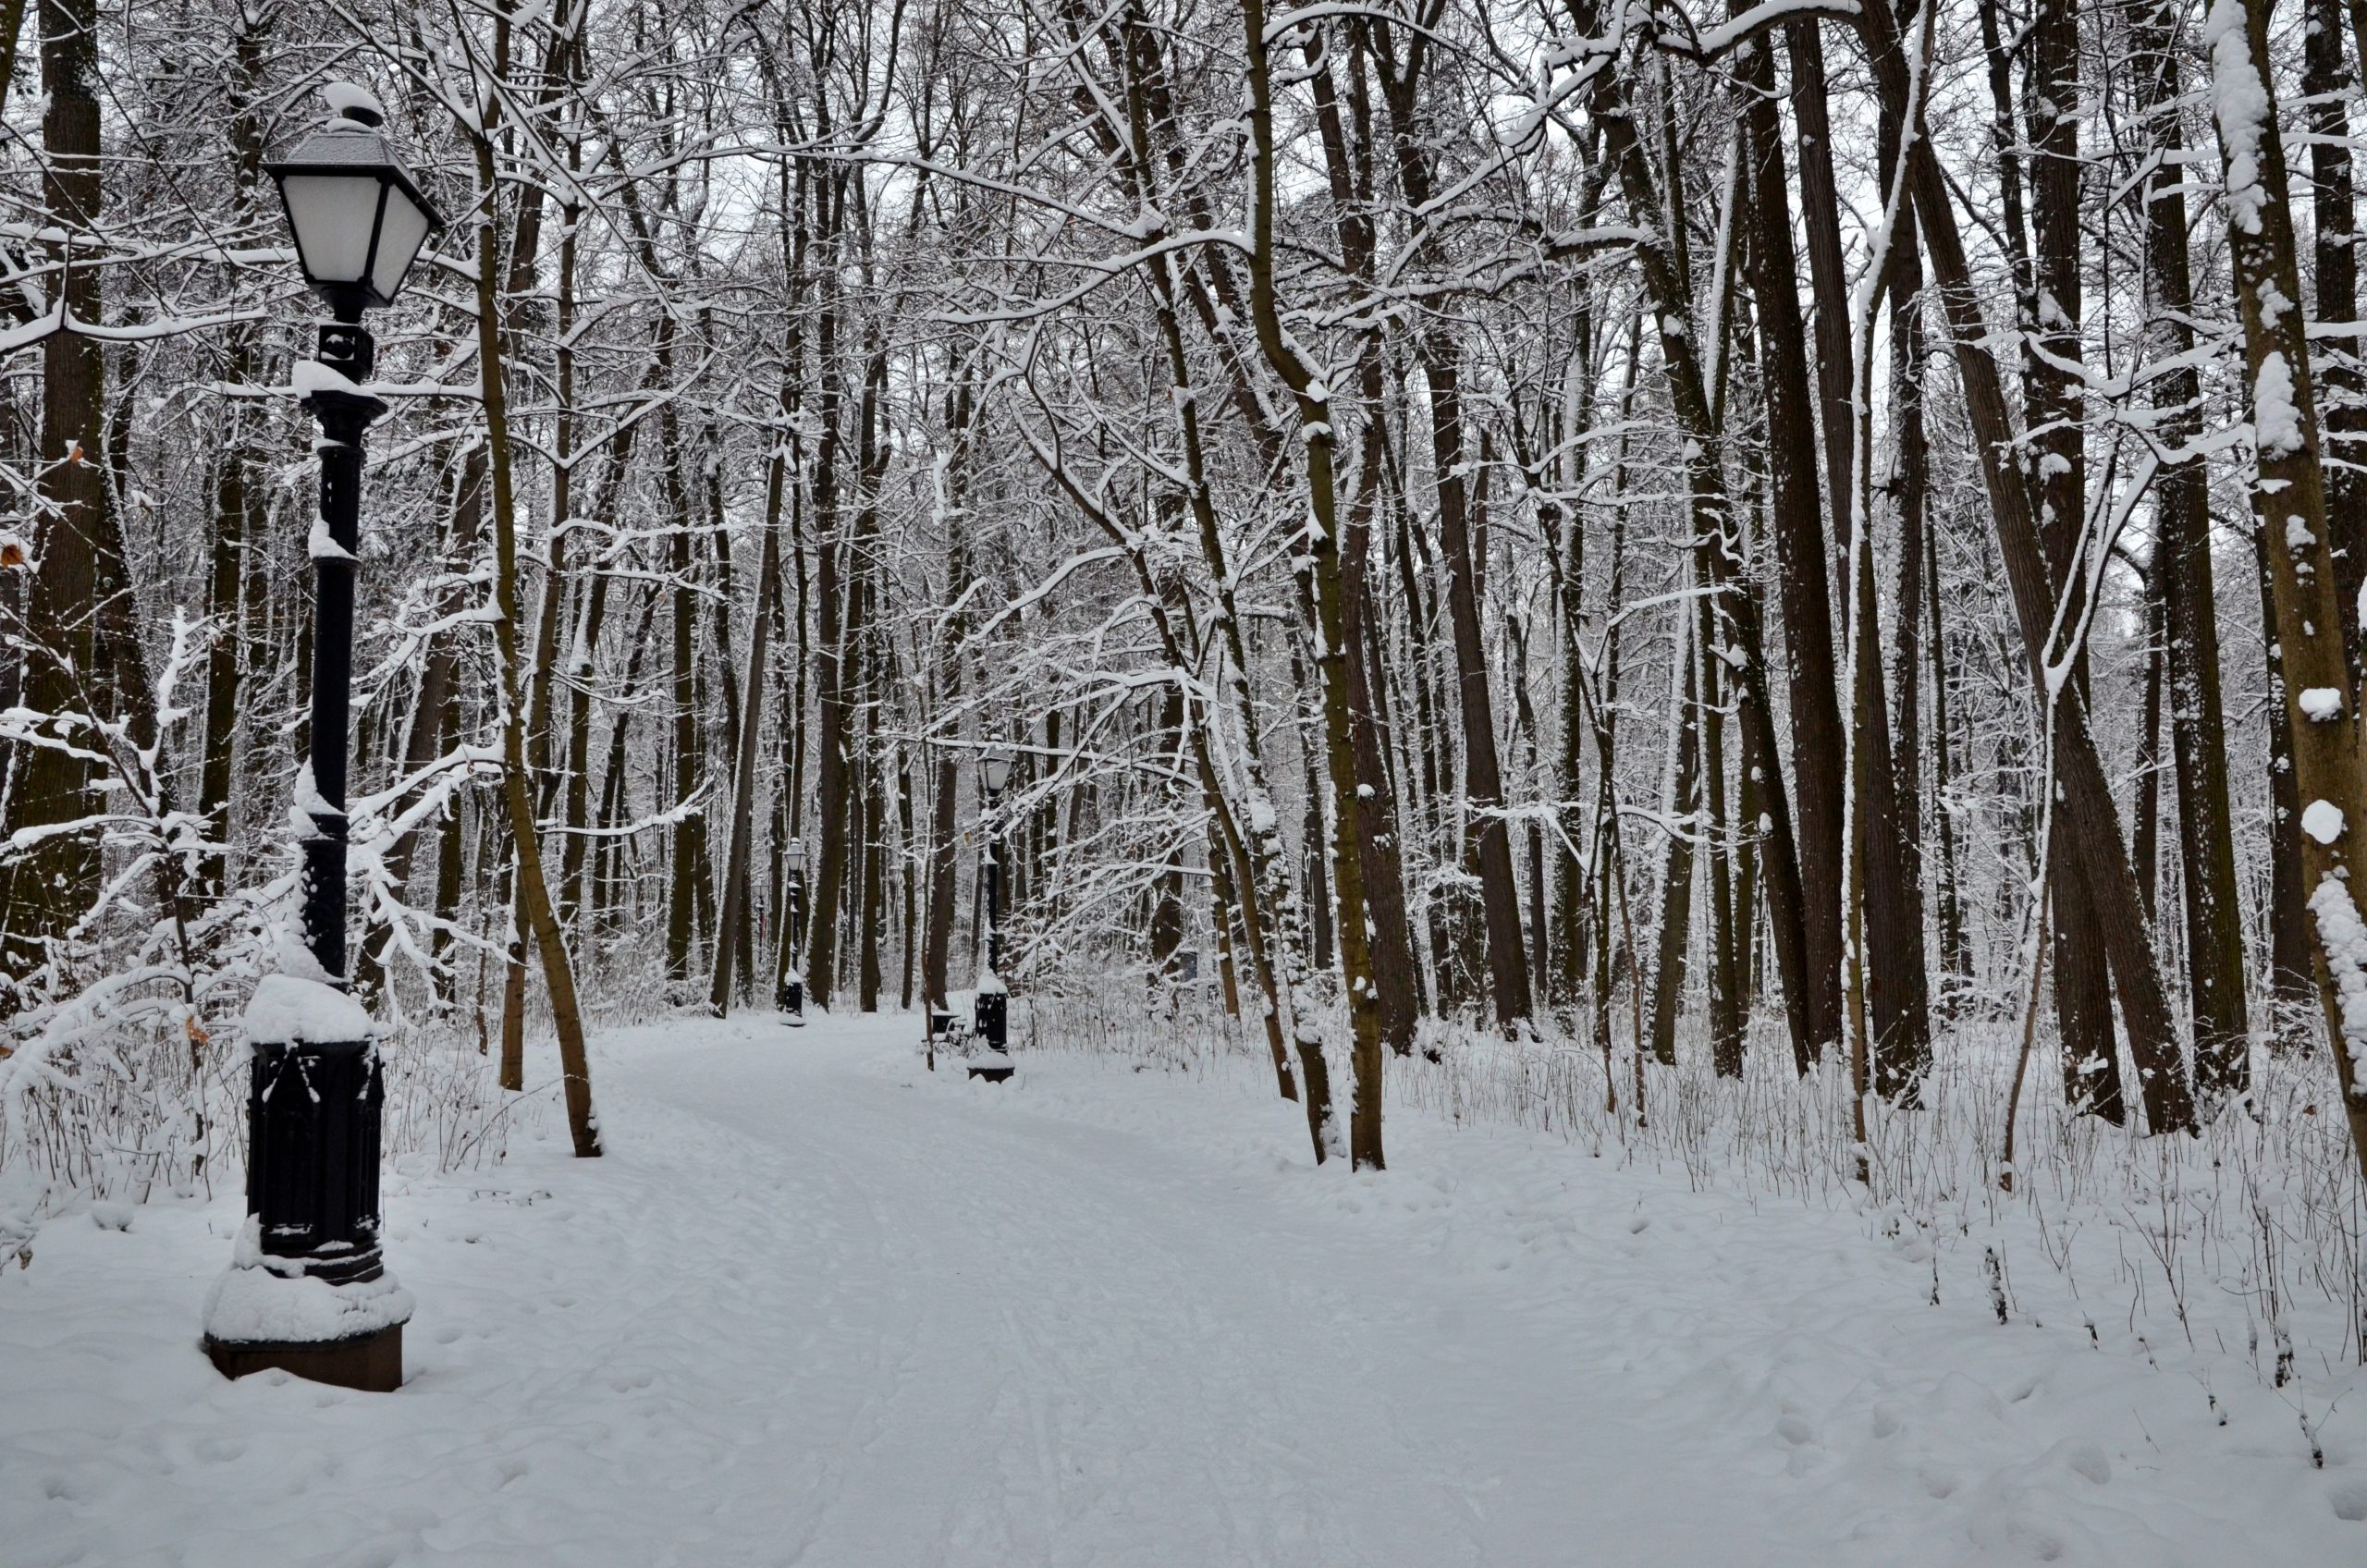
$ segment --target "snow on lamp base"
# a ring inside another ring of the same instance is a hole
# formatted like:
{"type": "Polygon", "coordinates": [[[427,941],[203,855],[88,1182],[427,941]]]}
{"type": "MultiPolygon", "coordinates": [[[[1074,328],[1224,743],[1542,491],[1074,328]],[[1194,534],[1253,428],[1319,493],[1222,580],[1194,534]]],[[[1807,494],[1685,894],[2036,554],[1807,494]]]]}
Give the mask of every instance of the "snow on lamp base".
{"type": "Polygon", "coordinates": [[[356,1001],[329,984],[288,974],[264,978],[247,1011],[245,1034],[251,1044],[247,1218],[232,1262],[207,1299],[204,1344],[215,1366],[230,1378],[275,1366],[316,1381],[375,1391],[391,1391],[401,1378],[401,1327],[411,1316],[412,1299],[386,1274],[379,1252],[379,1172],[383,1074],[370,1020],[356,1001]]]}
{"type": "Polygon", "coordinates": [[[260,1218],[251,1215],[240,1235],[232,1264],[211,1288],[204,1313],[204,1350],[218,1371],[231,1379],[275,1367],[309,1380],[368,1391],[394,1391],[402,1380],[402,1329],[413,1312],[413,1298],[379,1267],[373,1277],[337,1283],[306,1270],[302,1260],[269,1256],[262,1251],[260,1218]]]}

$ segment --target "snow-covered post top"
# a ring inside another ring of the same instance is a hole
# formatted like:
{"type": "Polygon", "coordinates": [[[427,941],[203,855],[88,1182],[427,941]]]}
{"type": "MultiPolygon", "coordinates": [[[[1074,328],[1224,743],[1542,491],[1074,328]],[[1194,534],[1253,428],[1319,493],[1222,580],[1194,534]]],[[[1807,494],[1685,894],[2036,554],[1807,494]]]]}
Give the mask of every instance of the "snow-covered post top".
{"type": "Polygon", "coordinates": [[[242,1018],[242,1030],[249,1042],[274,1045],[365,1043],[375,1038],[375,1026],[366,1011],[353,997],[318,980],[283,974],[264,977],[250,1000],[242,1018]]]}
{"type": "Polygon", "coordinates": [[[352,83],[334,81],[323,85],[319,93],[331,111],[331,116],[323,129],[337,130],[351,127],[374,128],[384,123],[386,112],[377,98],[366,89],[352,83]]]}

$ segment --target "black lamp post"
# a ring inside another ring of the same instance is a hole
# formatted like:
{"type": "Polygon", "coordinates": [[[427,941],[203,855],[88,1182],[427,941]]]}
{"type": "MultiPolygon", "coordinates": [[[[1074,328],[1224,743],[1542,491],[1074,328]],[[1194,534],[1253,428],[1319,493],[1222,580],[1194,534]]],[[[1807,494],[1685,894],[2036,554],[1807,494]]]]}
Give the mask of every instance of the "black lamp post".
{"type": "Polygon", "coordinates": [[[297,367],[296,384],[320,427],[319,515],[310,536],[315,594],[308,760],[298,776],[296,807],[304,819],[300,887],[302,952],[283,954],[283,972],[261,983],[246,1016],[251,1050],[248,1222],[233,1263],[208,1301],[205,1344],[214,1364],[230,1378],[275,1366],[323,1382],[388,1391],[401,1381],[401,1329],[411,1304],[383,1269],[378,1239],[382,1072],[369,1018],[346,992],[347,777],[356,568],[364,434],[386,405],[362,388],[374,371],[374,342],[361,322],[364,310],[391,304],[427,238],[444,225],[393,151],[378,104],[362,90],[336,83],[324,90],[334,116],[268,171],[280,188],[305,279],[326,299],[335,319],[319,326],[317,358],[297,367]]]}
{"type": "Polygon", "coordinates": [[[1007,753],[989,753],[981,762],[981,780],[985,796],[982,829],[986,906],[985,968],[975,988],[974,1030],[987,1048],[986,1056],[971,1059],[969,1075],[996,1083],[1009,1079],[1014,1071],[1007,1051],[1008,992],[999,973],[1002,957],[1000,920],[1001,868],[999,840],[999,802],[1009,781],[1013,761],[1007,753]]]}
{"type": "Polygon", "coordinates": [[[779,984],[776,1000],[785,1023],[791,1026],[803,1026],[803,926],[806,851],[802,839],[785,845],[784,855],[788,875],[785,944],[790,956],[779,984]]]}

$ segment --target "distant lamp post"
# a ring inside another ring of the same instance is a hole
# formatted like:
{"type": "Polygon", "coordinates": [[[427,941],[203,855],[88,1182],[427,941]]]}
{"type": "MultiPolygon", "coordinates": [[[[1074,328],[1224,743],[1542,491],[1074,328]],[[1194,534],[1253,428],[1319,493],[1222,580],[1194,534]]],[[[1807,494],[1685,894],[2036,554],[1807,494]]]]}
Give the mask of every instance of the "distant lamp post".
{"type": "Polygon", "coordinates": [[[784,941],[788,956],[777,989],[776,1003],[789,1026],[803,1026],[804,985],[802,974],[803,952],[803,925],[806,859],[806,849],[802,841],[791,841],[783,850],[788,876],[784,941]]]}
{"type": "Polygon", "coordinates": [[[317,358],[295,367],[295,384],[320,427],[319,514],[308,543],[315,578],[308,762],[298,772],[295,803],[303,819],[300,951],[282,953],[283,972],[261,982],[245,1015],[250,1061],[248,1222],[206,1308],[205,1347],[215,1366],[231,1378],[275,1366],[323,1383],[388,1391],[401,1381],[401,1332],[412,1303],[385,1272],[379,1246],[382,1073],[370,1017],[350,994],[346,970],[347,777],[356,568],[364,434],[386,405],[362,388],[374,368],[374,342],[361,323],[363,311],[392,304],[427,238],[444,225],[395,153],[377,102],[361,89],[335,83],[323,90],[334,116],[284,159],[265,165],[282,193],[304,278],[326,299],[334,319],[319,326],[317,358]]]}
{"type": "Polygon", "coordinates": [[[1000,909],[1001,887],[1001,857],[998,839],[1000,800],[1009,783],[1014,761],[1007,753],[994,752],[981,759],[981,780],[985,796],[982,828],[986,909],[985,967],[975,987],[974,1031],[986,1048],[986,1055],[972,1059],[969,1075],[993,1082],[1007,1081],[1014,1072],[1007,1050],[1008,993],[1000,973],[1002,955],[1000,909]]]}

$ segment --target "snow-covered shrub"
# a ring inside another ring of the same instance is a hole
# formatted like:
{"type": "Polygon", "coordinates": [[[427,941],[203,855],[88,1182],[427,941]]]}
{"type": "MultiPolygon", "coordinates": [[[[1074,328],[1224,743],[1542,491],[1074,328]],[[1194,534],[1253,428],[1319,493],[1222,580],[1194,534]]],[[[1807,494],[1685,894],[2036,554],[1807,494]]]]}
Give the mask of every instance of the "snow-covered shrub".
{"type": "MultiPolygon", "coordinates": [[[[204,868],[223,852],[202,815],[176,807],[175,783],[161,746],[141,744],[130,722],[98,723],[14,709],[0,717],[0,737],[25,747],[71,748],[92,770],[100,809],[65,830],[92,846],[102,874],[69,934],[48,943],[43,962],[7,978],[11,1009],[0,1024],[0,1180],[10,1195],[0,1208],[32,1216],[85,1201],[145,1201],[154,1194],[209,1192],[243,1182],[246,1048],[238,1022],[257,978],[280,969],[298,884],[291,847],[259,862],[248,886],[209,889],[204,868]]],[[[390,990],[381,1045],[386,1062],[386,1153],[431,1156],[442,1169],[501,1158],[510,1116],[487,1060],[446,1020],[407,1018],[390,990]]],[[[442,811],[484,758],[465,752],[352,804],[354,870],[385,929],[416,957],[434,917],[400,905],[384,873],[383,850],[399,832],[442,811]]],[[[202,672],[208,629],[177,611],[148,729],[166,733],[189,717],[175,695],[202,672]]],[[[20,854],[53,833],[39,829],[0,847],[0,854],[20,854]]]]}

